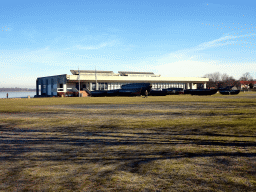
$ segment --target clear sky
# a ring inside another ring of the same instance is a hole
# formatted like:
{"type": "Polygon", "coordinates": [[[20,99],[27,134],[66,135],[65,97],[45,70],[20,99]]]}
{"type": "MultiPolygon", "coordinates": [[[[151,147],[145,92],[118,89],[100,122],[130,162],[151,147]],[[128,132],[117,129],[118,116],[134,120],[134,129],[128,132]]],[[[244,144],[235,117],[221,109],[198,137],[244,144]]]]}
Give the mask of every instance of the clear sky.
{"type": "Polygon", "coordinates": [[[108,70],[116,72],[121,71],[144,71],[171,77],[201,77],[208,73],[220,72],[225,73],[237,79],[244,73],[249,72],[256,79],[256,35],[256,21],[255,16],[256,0],[182,0],[178,1],[166,0],[10,0],[6,1],[1,0],[0,9],[0,87],[22,87],[35,88],[37,77],[65,74],[71,74],[70,69],[93,70],[108,70]]]}

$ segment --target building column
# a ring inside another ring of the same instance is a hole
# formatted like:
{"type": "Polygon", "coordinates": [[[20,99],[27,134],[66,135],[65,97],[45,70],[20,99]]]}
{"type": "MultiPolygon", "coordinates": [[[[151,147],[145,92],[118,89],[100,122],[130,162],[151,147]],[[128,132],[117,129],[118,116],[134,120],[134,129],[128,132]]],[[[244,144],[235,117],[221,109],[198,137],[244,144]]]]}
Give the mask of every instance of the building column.
{"type": "Polygon", "coordinates": [[[51,86],[51,79],[48,79],[48,83],[47,88],[48,89],[47,92],[48,94],[46,95],[50,95],[48,96],[52,95],[51,86]]]}
{"type": "Polygon", "coordinates": [[[189,83],[186,84],[186,89],[190,89],[189,83]]]}
{"type": "Polygon", "coordinates": [[[46,93],[46,91],[45,86],[46,88],[45,81],[47,80],[43,79],[41,81],[41,95],[45,95],[46,93]]]}
{"type": "Polygon", "coordinates": [[[89,85],[89,90],[92,91],[92,82],[90,82],[89,85]]]}
{"type": "Polygon", "coordinates": [[[99,90],[99,83],[97,81],[96,86],[96,90],[99,90]]]}
{"type": "Polygon", "coordinates": [[[193,89],[193,83],[190,83],[190,89],[193,89]]]}
{"type": "Polygon", "coordinates": [[[63,91],[66,92],[67,92],[67,84],[63,84],[63,91]]]}
{"type": "Polygon", "coordinates": [[[38,96],[39,95],[39,91],[38,78],[36,81],[36,95],[38,96]]]}
{"type": "Polygon", "coordinates": [[[48,79],[46,79],[45,82],[45,90],[47,97],[48,95],[48,79]]]}
{"type": "Polygon", "coordinates": [[[206,89],[206,83],[204,83],[204,89],[206,89]]]}
{"type": "Polygon", "coordinates": [[[41,80],[40,83],[41,90],[41,94],[39,95],[43,95],[43,80],[41,80]]]}
{"type": "Polygon", "coordinates": [[[54,83],[53,87],[54,91],[53,95],[57,96],[57,89],[58,85],[57,84],[57,80],[58,79],[54,78],[54,83]]]}

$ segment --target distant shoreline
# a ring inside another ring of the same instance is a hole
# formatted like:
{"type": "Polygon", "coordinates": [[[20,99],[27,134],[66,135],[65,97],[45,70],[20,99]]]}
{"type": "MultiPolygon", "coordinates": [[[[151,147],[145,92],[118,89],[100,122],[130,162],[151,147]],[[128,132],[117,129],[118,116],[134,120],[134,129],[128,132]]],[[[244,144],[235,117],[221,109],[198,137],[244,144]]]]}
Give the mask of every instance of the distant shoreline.
{"type": "Polygon", "coordinates": [[[36,89],[21,88],[0,88],[0,92],[36,92],[36,89]]]}
{"type": "Polygon", "coordinates": [[[36,92],[36,90],[35,90],[29,91],[31,90],[25,91],[27,90],[21,91],[14,91],[11,90],[7,91],[0,91],[1,92],[36,92]]]}

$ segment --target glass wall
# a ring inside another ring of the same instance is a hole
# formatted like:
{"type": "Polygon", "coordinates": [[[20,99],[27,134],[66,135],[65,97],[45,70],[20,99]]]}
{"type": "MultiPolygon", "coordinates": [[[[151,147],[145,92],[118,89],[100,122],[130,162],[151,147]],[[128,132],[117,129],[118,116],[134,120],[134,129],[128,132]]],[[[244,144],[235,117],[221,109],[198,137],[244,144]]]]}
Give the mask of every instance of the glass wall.
{"type": "Polygon", "coordinates": [[[104,90],[104,87],[105,83],[98,83],[98,90],[104,90]]]}
{"type": "MultiPolygon", "coordinates": [[[[152,89],[160,89],[177,88],[185,88],[185,84],[183,83],[152,83],[151,86],[152,84],[152,89]]],[[[131,82],[126,82],[128,83],[98,83],[98,90],[110,90],[121,89],[122,85],[129,84],[131,84],[131,82]]],[[[92,90],[96,90],[96,86],[95,83],[92,83],[92,90]]]]}
{"type": "Polygon", "coordinates": [[[121,89],[121,86],[124,84],[122,83],[109,83],[106,85],[107,89],[108,90],[121,89]]]}
{"type": "Polygon", "coordinates": [[[176,88],[185,88],[185,84],[183,83],[152,83],[152,89],[161,89],[176,88]]]}

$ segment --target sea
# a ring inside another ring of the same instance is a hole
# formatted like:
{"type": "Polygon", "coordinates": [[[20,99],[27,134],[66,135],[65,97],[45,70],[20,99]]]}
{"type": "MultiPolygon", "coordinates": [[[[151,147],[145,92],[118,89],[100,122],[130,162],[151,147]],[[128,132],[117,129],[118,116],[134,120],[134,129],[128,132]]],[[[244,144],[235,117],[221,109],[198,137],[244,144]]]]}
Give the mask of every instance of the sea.
{"type": "MultiPolygon", "coordinates": [[[[32,98],[34,97],[35,94],[36,96],[36,91],[31,91],[33,92],[29,91],[21,91],[13,92],[9,91],[8,94],[8,98],[27,98],[29,95],[31,99],[32,98]]],[[[0,92],[0,98],[7,98],[7,92],[0,92]]]]}

